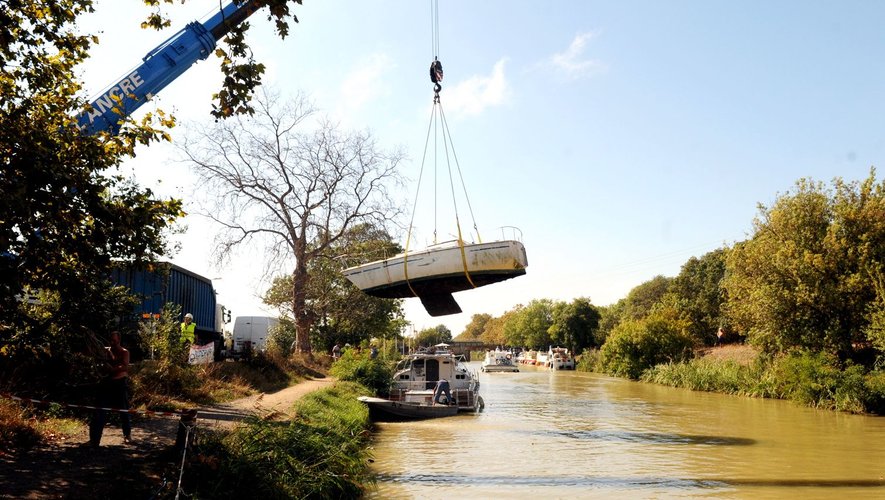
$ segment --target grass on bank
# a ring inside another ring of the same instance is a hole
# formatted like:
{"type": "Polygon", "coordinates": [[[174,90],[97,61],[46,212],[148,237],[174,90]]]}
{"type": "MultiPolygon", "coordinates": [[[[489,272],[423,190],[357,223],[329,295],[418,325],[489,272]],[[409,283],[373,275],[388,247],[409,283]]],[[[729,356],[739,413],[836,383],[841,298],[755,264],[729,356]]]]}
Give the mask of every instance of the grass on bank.
{"type": "Polygon", "coordinates": [[[252,498],[275,499],[304,498],[355,498],[361,495],[365,486],[374,483],[368,467],[369,459],[368,444],[370,424],[367,408],[357,400],[357,396],[370,394],[370,390],[361,384],[350,382],[337,382],[333,387],[308,394],[296,404],[296,416],[291,422],[271,422],[254,419],[232,432],[202,433],[183,486],[190,495],[207,498],[252,498]]]}
{"type": "MultiPolygon", "coordinates": [[[[840,367],[836,359],[819,353],[802,352],[772,359],[746,354],[753,349],[746,346],[728,346],[704,351],[702,356],[685,361],[664,363],[642,370],[639,380],[675,387],[753,397],[784,399],[811,407],[855,413],[867,413],[885,415],[885,373],[882,369],[868,370],[859,365],[848,364],[840,367]]],[[[589,371],[600,371],[599,352],[589,351],[582,356],[578,369],[589,371]]]]}

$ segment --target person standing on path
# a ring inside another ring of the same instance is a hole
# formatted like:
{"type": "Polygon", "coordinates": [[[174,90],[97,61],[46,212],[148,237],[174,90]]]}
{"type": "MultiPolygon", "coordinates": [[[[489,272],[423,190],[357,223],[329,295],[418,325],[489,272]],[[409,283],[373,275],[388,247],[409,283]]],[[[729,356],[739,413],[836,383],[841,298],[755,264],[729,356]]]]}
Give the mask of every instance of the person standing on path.
{"type": "MultiPolygon", "coordinates": [[[[128,410],[129,406],[127,385],[128,381],[128,370],[130,358],[129,351],[122,347],[120,334],[117,330],[110,333],[109,346],[104,349],[104,357],[102,367],[106,374],[99,385],[96,409],[90,424],[90,445],[94,447],[99,446],[107,416],[107,408],[128,410]]],[[[125,443],[131,443],[131,424],[129,412],[120,412],[121,425],[125,443]]]]}

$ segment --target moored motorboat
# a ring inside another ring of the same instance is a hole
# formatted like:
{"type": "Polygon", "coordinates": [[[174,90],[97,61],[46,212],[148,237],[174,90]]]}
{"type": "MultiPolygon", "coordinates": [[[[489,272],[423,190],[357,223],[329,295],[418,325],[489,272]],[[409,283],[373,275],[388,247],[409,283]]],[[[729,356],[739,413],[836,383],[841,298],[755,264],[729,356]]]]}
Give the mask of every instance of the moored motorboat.
{"type": "Polygon", "coordinates": [[[479,287],[524,275],[528,264],[525,249],[521,241],[509,240],[469,244],[458,240],[431,246],[423,250],[401,254],[390,258],[348,268],[342,271],[343,275],[356,286],[367,294],[384,298],[402,298],[419,297],[428,313],[433,316],[461,313],[461,309],[452,296],[453,293],[479,287]]]}
{"type": "Polygon", "coordinates": [[[512,352],[502,351],[497,349],[488,351],[487,351],[481,367],[481,371],[490,373],[501,372],[519,372],[519,368],[514,364],[512,352]]]}
{"type": "Polygon", "coordinates": [[[400,421],[417,420],[453,416],[458,413],[458,407],[454,406],[421,402],[403,401],[395,401],[388,399],[373,397],[364,396],[357,398],[368,406],[370,419],[374,421],[400,421]]]}
{"type": "Polygon", "coordinates": [[[390,392],[387,398],[360,397],[360,400],[368,406],[371,418],[376,421],[407,420],[434,418],[454,415],[460,412],[476,412],[484,409],[484,403],[479,393],[479,381],[475,373],[470,371],[460,357],[454,355],[447,344],[440,344],[409,355],[399,362],[394,373],[390,392]],[[438,404],[434,399],[436,387],[440,380],[448,381],[450,398],[444,397],[438,404]]]}
{"type": "Polygon", "coordinates": [[[535,365],[537,360],[537,351],[531,350],[524,350],[518,355],[517,359],[518,363],[528,365],[535,365]]]}
{"type": "Polygon", "coordinates": [[[574,358],[567,348],[557,347],[550,347],[546,356],[545,366],[550,369],[555,370],[575,370],[575,360],[574,358]]]}

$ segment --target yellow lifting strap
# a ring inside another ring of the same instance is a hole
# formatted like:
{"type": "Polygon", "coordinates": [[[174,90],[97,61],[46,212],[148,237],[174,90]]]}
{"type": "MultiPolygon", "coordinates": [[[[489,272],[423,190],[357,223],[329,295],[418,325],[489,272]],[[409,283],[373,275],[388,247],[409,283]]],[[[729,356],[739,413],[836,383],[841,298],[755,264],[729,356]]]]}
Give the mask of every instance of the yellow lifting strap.
{"type": "Polygon", "coordinates": [[[456,225],[458,232],[458,242],[462,259],[462,263],[464,271],[465,276],[468,282],[472,288],[476,288],[476,286],[473,282],[469,272],[468,267],[464,245],[461,233],[460,224],[456,216],[456,225]]]}
{"type": "Polygon", "coordinates": [[[403,255],[404,277],[407,284],[414,297],[418,297],[417,293],[412,286],[408,274],[408,253],[410,240],[411,230],[411,226],[410,226],[405,249],[403,255]]]}

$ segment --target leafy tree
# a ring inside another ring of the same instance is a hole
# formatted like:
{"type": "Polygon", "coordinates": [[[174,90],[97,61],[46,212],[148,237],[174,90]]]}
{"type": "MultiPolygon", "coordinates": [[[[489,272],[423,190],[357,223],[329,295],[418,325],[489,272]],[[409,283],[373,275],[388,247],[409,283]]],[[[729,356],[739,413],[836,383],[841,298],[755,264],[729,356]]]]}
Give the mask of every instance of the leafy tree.
{"type": "Polygon", "coordinates": [[[516,308],[509,310],[499,317],[492,317],[485,324],[480,340],[489,345],[498,345],[503,346],[507,345],[514,346],[523,344],[518,344],[510,343],[505,336],[505,326],[507,322],[512,320],[513,318],[523,306],[519,305],[516,308]]]}
{"type": "Polygon", "coordinates": [[[524,346],[530,349],[545,349],[550,346],[552,340],[549,331],[553,323],[553,317],[554,303],[549,299],[537,299],[532,301],[526,306],[520,309],[505,323],[504,332],[507,345],[518,346],[524,346]]]}
{"type": "Polygon", "coordinates": [[[644,370],[662,363],[682,361],[691,355],[692,340],[684,329],[684,325],[680,321],[661,313],[660,309],[651,313],[641,320],[626,320],[619,323],[600,350],[600,362],[603,370],[612,375],[638,379],[644,370]]]}
{"type": "Polygon", "coordinates": [[[870,323],[865,330],[865,333],[874,347],[879,351],[880,355],[885,352],[885,276],[880,276],[876,278],[876,285],[878,298],[876,302],[870,304],[870,323]]]}
{"type": "MultiPolygon", "coordinates": [[[[84,61],[98,36],[78,32],[75,21],[82,15],[93,11],[93,0],[46,0],[38,2],[3,2],[0,14],[0,190],[3,194],[3,212],[0,216],[0,333],[4,340],[0,363],[22,367],[36,359],[62,361],[73,352],[95,347],[97,332],[105,331],[125,307],[126,294],[107,279],[112,260],[150,261],[169,252],[166,236],[181,213],[180,200],[158,200],[153,193],[118,174],[121,161],[134,155],[136,146],[170,138],[165,131],[175,120],[161,111],[146,114],[138,122],[128,117],[118,135],[85,136],[78,129],[75,117],[87,108],[73,68],[84,61]]],[[[230,45],[219,47],[225,77],[217,97],[216,116],[245,111],[263,68],[252,60],[242,63],[249,51],[242,36],[247,28],[246,24],[230,33],[230,45]]],[[[288,33],[289,3],[301,0],[258,0],[253,6],[269,6],[268,17],[274,20],[280,37],[288,33]]],[[[168,26],[155,0],[143,0],[156,10],[142,26],[157,28],[168,26]]],[[[52,374],[44,366],[38,371],[52,380],[70,379],[70,373],[52,374]]],[[[0,373],[11,373],[0,366],[0,373]]]]}
{"type": "MultiPolygon", "coordinates": [[[[342,266],[383,258],[401,252],[400,248],[385,231],[374,229],[367,225],[359,225],[352,228],[328,249],[329,255],[321,255],[310,263],[306,306],[311,316],[316,318],[311,331],[311,343],[325,350],[330,349],[335,342],[357,344],[375,337],[382,338],[393,338],[398,336],[404,323],[402,308],[402,300],[378,298],[364,293],[346,279],[341,272],[342,266]]],[[[291,315],[292,275],[274,278],[271,286],[264,296],[264,302],[279,308],[285,314],[291,315]]]]}
{"type": "Polygon", "coordinates": [[[683,265],[679,275],[671,282],[670,291],[675,297],[681,314],[689,320],[688,330],[690,335],[699,342],[709,344],[716,340],[715,334],[720,327],[726,328],[721,310],[725,302],[724,291],[721,287],[721,282],[725,275],[725,259],[727,255],[727,249],[717,249],[699,258],[692,257],[683,265]]]}
{"type": "Polygon", "coordinates": [[[205,128],[194,128],[182,149],[211,195],[206,216],[224,228],[218,237],[218,255],[222,259],[241,246],[263,247],[268,269],[291,269],[290,308],[296,327],[296,352],[311,352],[310,331],[318,317],[309,304],[311,266],[319,259],[331,257],[336,245],[347,236],[350,229],[361,224],[380,228],[399,213],[388,193],[400,180],[397,170],[403,153],[379,151],[373,136],[366,132],[344,133],[329,121],[320,121],[316,128],[308,128],[308,120],[315,111],[303,96],[284,103],[266,91],[257,97],[257,112],[251,117],[236,116],[205,128]]]}
{"type": "Polygon", "coordinates": [[[832,189],[806,179],[798,181],[793,192],[779,196],[771,208],[760,206],[760,214],[754,221],[754,233],[751,239],[736,246],[727,259],[727,272],[724,284],[728,294],[727,310],[735,325],[748,334],[750,341],[769,352],[780,352],[800,348],[837,354],[843,359],[853,353],[853,345],[866,342],[874,328],[882,302],[881,279],[885,272],[885,185],[875,182],[875,170],[862,182],[847,183],[839,179],[833,181],[832,189]]]}
{"type": "Polygon", "coordinates": [[[3,212],[0,216],[0,332],[6,342],[2,352],[6,362],[16,355],[61,357],[92,345],[97,332],[103,332],[125,304],[125,295],[107,280],[112,259],[148,260],[169,250],[164,237],[182,211],[179,200],[157,200],[150,190],[143,189],[117,172],[121,161],[134,155],[136,146],[167,137],[158,127],[171,124],[162,114],[149,114],[117,136],[83,136],[77,127],[75,117],[85,103],[76,95],[80,88],[73,68],[85,59],[96,38],[76,33],[76,17],[93,10],[89,0],[60,0],[56,1],[4,3],[0,15],[0,190],[3,194],[3,212]]]}
{"type": "Polygon", "coordinates": [[[452,341],[452,334],[450,329],[444,325],[441,324],[431,328],[426,328],[418,332],[415,337],[415,344],[419,346],[427,347],[442,343],[447,343],[452,341]]]}
{"type": "Polygon", "coordinates": [[[624,319],[626,306],[626,299],[622,299],[613,304],[599,308],[600,315],[599,328],[595,335],[595,340],[597,345],[603,345],[610,334],[619,323],[624,319]]]}
{"type": "MultiPolygon", "coordinates": [[[[246,40],[247,33],[251,26],[249,22],[244,22],[232,28],[216,47],[215,54],[220,61],[220,67],[223,77],[220,90],[213,94],[214,101],[211,114],[217,118],[222,118],[244,113],[250,114],[254,112],[251,102],[254,91],[261,83],[261,78],[265,71],[265,65],[252,58],[252,51],[246,40]]],[[[283,39],[289,35],[290,21],[299,22],[289,8],[295,4],[301,4],[302,0],[250,0],[254,9],[266,8],[266,19],[273,22],[277,36],[283,39]]],[[[154,9],[141,24],[142,28],[152,28],[158,30],[169,28],[172,24],[162,11],[159,0],[142,0],[144,4],[154,9]]],[[[88,6],[90,12],[92,0],[67,0],[63,1],[48,2],[62,7],[72,3],[88,6]]],[[[166,4],[173,4],[176,0],[161,0],[166,4]]],[[[179,0],[183,4],[187,0],[179,0]]]]}
{"type": "Polygon", "coordinates": [[[587,347],[592,347],[596,346],[594,335],[599,327],[600,313],[587,298],[578,298],[569,303],[562,302],[555,304],[553,312],[553,321],[549,330],[552,342],[557,345],[565,346],[572,352],[581,352],[587,347]]]}
{"type": "Polygon", "coordinates": [[[640,319],[649,314],[653,307],[668,291],[673,278],[670,278],[659,275],[633,288],[628,294],[625,300],[624,314],[626,318],[635,319],[640,319]]]}
{"type": "Polygon", "coordinates": [[[480,341],[483,333],[486,326],[493,317],[489,314],[474,314],[463,332],[454,339],[457,341],[480,341]]]}

